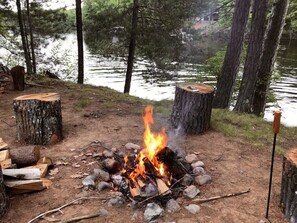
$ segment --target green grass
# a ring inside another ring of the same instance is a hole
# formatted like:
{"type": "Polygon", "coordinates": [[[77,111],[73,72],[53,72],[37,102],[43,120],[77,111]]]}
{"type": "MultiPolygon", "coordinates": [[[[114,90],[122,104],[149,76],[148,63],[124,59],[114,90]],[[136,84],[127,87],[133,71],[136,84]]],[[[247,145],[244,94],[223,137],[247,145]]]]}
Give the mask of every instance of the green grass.
{"type": "MultiPolygon", "coordinates": [[[[263,148],[272,145],[274,134],[272,130],[272,123],[266,121],[261,118],[254,115],[249,114],[245,114],[233,112],[225,109],[212,109],[211,127],[215,130],[221,132],[225,135],[229,137],[235,138],[242,141],[250,144],[258,148],[263,148]]],[[[281,126],[277,139],[278,144],[277,148],[277,152],[281,153],[289,146],[290,146],[296,136],[297,132],[297,128],[290,128],[283,126],[281,126]]]]}

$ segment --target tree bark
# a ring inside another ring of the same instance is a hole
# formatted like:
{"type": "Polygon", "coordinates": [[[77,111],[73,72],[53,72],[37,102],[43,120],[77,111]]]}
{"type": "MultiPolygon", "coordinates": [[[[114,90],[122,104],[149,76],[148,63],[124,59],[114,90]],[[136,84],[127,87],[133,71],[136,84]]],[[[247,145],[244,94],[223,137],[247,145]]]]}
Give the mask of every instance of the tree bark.
{"type": "Polygon", "coordinates": [[[137,32],[138,14],[138,10],[139,6],[138,4],[138,0],[134,0],[133,3],[133,11],[132,18],[131,33],[130,40],[128,57],[127,66],[126,76],[124,89],[124,93],[129,93],[131,84],[132,73],[133,67],[134,59],[136,44],[137,32]]]}
{"type": "Polygon", "coordinates": [[[287,13],[288,8],[289,0],[278,0],[275,1],[269,25],[267,30],[265,42],[264,43],[263,56],[262,56],[257,80],[253,103],[253,113],[259,116],[264,113],[266,101],[266,96],[269,86],[273,68],[277,53],[277,48],[278,50],[279,43],[285,22],[285,18],[287,13]]]}
{"type": "Polygon", "coordinates": [[[238,97],[237,102],[234,109],[235,111],[251,113],[252,109],[254,94],[256,86],[257,76],[261,58],[263,50],[264,37],[265,33],[265,27],[267,7],[268,0],[262,0],[258,1],[254,1],[253,8],[253,14],[251,24],[251,28],[249,37],[249,41],[243,75],[240,88],[238,97]]]}
{"type": "Polygon", "coordinates": [[[2,170],[0,166],[0,220],[3,217],[7,210],[8,200],[4,184],[2,170]]]}
{"type": "Polygon", "coordinates": [[[229,107],[230,102],[234,87],[234,85],[238,71],[240,63],[240,57],[242,49],[245,30],[248,18],[251,0],[236,0],[235,6],[235,10],[233,15],[233,19],[230,38],[225,56],[223,65],[220,74],[218,78],[217,87],[213,103],[213,106],[217,108],[225,108],[229,107]]]}
{"type": "Polygon", "coordinates": [[[177,128],[181,127],[184,133],[193,134],[202,133],[210,128],[210,121],[214,90],[211,86],[203,84],[193,83],[183,83],[176,86],[175,98],[171,116],[171,122],[174,127],[177,128]]]}
{"type": "Polygon", "coordinates": [[[34,42],[32,22],[32,18],[31,16],[30,9],[29,0],[26,0],[27,14],[28,24],[30,39],[31,56],[32,62],[32,70],[33,74],[36,74],[36,62],[35,55],[34,42]]]}
{"type": "Polygon", "coordinates": [[[283,171],[282,175],[281,194],[281,201],[280,201],[283,214],[291,221],[289,222],[296,222],[297,220],[297,193],[296,195],[297,187],[297,148],[296,148],[289,150],[285,155],[283,159],[283,171]]]}
{"type": "Polygon", "coordinates": [[[22,13],[20,0],[16,0],[17,11],[18,17],[19,26],[21,35],[22,44],[25,58],[27,71],[29,73],[33,72],[32,71],[32,67],[29,54],[28,46],[26,42],[25,30],[24,29],[23,18],[22,13]]]}
{"type": "Polygon", "coordinates": [[[41,145],[52,144],[62,140],[62,120],[61,109],[60,96],[56,93],[40,93],[36,94],[26,95],[15,98],[13,103],[16,119],[17,139],[23,142],[30,144],[41,145]]]}
{"type": "Polygon", "coordinates": [[[12,163],[16,164],[19,167],[23,167],[27,166],[34,165],[37,163],[40,158],[40,146],[23,146],[25,147],[20,147],[15,149],[11,149],[9,150],[10,158],[12,159],[12,163]]]}
{"type": "Polygon", "coordinates": [[[78,82],[79,84],[83,84],[84,80],[84,63],[83,46],[83,32],[82,25],[83,27],[82,21],[81,2],[81,0],[76,0],[76,17],[77,35],[78,53],[78,82]]]}

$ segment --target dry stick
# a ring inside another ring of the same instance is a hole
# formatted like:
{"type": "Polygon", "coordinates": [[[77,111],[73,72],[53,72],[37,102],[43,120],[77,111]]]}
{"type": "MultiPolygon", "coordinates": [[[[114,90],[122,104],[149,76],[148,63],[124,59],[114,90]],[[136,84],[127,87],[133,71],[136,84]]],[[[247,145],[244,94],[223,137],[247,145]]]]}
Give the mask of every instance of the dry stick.
{"type": "Polygon", "coordinates": [[[59,207],[42,213],[35,217],[26,223],[31,223],[40,218],[46,215],[51,213],[58,212],[58,211],[61,212],[61,208],[62,209],[75,203],[76,202],[80,201],[80,200],[97,199],[106,199],[106,197],[83,197],[76,199],[59,207]]]}
{"type": "Polygon", "coordinates": [[[210,198],[199,199],[195,199],[190,202],[193,202],[203,203],[207,202],[220,199],[225,198],[236,196],[242,195],[243,194],[248,193],[252,190],[249,189],[241,192],[233,193],[231,193],[219,196],[210,197],[210,198]]]}
{"type": "Polygon", "coordinates": [[[14,127],[16,125],[11,125],[5,121],[1,119],[2,122],[6,124],[10,127],[14,127]]]}
{"type": "Polygon", "coordinates": [[[62,223],[69,223],[79,221],[84,219],[88,219],[98,217],[101,215],[97,213],[98,214],[93,214],[87,215],[76,217],[66,220],[59,222],[62,223]]]}

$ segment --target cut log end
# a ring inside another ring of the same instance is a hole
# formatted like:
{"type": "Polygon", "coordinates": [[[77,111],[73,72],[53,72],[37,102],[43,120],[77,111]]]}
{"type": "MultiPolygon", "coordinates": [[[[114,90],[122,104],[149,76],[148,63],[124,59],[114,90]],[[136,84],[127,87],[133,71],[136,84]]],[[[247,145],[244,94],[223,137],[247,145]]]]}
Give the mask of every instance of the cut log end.
{"type": "Polygon", "coordinates": [[[214,92],[214,88],[212,86],[200,83],[181,83],[176,86],[184,90],[191,92],[196,92],[202,94],[208,94],[214,92]]]}
{"type": "Polygon", "coordinates": [[[32,100],[49,101],[56,101],[60,100],[60,98],[59,94],[55,93],[36,93],[38,94],[33,94],[20,96],[14,99],[17,100],[32,100]]]}

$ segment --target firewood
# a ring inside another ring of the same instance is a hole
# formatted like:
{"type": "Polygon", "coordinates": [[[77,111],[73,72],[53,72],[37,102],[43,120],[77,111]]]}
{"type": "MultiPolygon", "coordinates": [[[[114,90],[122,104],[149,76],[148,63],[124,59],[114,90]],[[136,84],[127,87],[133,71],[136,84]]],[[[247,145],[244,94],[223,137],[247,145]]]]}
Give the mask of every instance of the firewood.
{"type": "Polygon", "coordinates": [[[41,178],[43,187],[48,189],[51,185],[52,187],[53,182],[50,180],[46,178],[41,178]]]}
{"type": "Polygon", "coordinates": [[[162,179],[160,179],[156,178],[156,181],[159,194],[162,194],[163,196],[168,194],[172,192],[171,191],[169,188],[162,179]]]}
{"type": "Polygon", "coordinates": [[[0,151],[0,162],[10,158],[9,151],[7,150],[2,150],[4,151],[0,151]]]}
{"type": "Polygon", "coordinates": [[[5,160],[0,162],[1,164],[1,168],[4,169],[10,168],[12,165],[12,160],[11,159],[7,159],[5,160]]]}
{"type": "Polygon", "coordinates": [[[21,147],[14,149],[9,150],[11,158],[13,163],[17,164],[18,167],[22,167],[26,166],[35,165],[40,158],[40,146],[23,146],[25,147],[21,147]]]}
{"type": "Polygon", "coordinates": [[[39,159],[37,163],[38,164],[47,164],[48,166],[49,167],[53,165],[53,162],[51,158],[47,157],[43,157],[39,159]]]}
{"type": "Polygon", "coordinates": [[[42,180],[4,180],[4,185],[12,192],[10,193],[17,194],[31,192],[36,191],[40,191],[44,189],[42,180]]]}
{"type": "Polygon", "coordinates": [[[0,150],[8,148],[8,144],[4,142],[2,138],[0,138],[0,150]]]}
{"type": "Polygon", "coordinates": [[[133,198],[134,197],[140,196],[140,189],[138,185],[136,185],[133,187],[130,186],[130,192],[133,198]]]}
{"type": "Polygon", "coordinates": [[[146,186],[146,185],[142,180],[138,178],[137,181],[138,184],[140,188],[142,188],[146,186]]]}
{"type": "Polygon", "coordinates": [[[53,144],[63,139],[62,130],[62,122],[61,105],[60,98],[59,94],[55,93],[39,93],[37,94],[33,94],[20,96],[14,99],[13,104],[16,120],[17,139],[28,144],[41,145],[53,144]]]}
{"type": "Polygon", "coordinates": [[[48,164],[37,164],[33,166],[29,166],[22,169],[36,169],[36,168],[40,170],[40,173],[41,177],[45,177],[48,171],[48,164]]]}
{"type": "Polygon", "coordinates": [[[37,168],[33,168],[35,169],[3,169],[2,171],[3,175],[20,179],[26,179],[31,180],[36,179],[40,179],[41,173],[40,175],[40,170],[37,168]]]}

